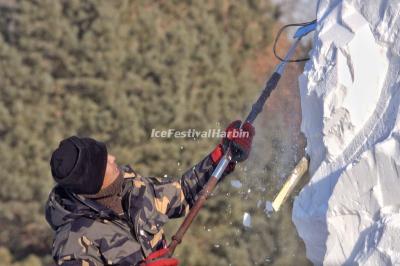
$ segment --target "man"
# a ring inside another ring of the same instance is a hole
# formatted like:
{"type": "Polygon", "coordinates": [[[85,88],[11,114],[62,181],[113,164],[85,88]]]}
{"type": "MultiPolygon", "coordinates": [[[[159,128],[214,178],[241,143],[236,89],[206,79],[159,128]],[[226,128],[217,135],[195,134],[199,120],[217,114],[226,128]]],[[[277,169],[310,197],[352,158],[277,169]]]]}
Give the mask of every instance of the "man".
{"type": "Polygon", "coordinates": [[[91,138],[79,138],[74,136],[61,141],[59,147],[53,152],[50,164],[53,177],[57,183],[50,194],[46,207],[46,219],[55,232],[52,254],[57,265],[69,266],[82,265],[117,265],[176,266],[180,262],[175,258],[167,258],[163,255],[168,253],[162,227],[171,218],[182,217],[195,202],[198,194],[207,182],[227,147],[231,146],[233,159],[224,174],[225,175],[234,170],[235,163],[247,159],[255,131],[251,124],[245,122],[240,130],[241,121],[233,121],[226,130],[226,136],[218,146],[207,156],[183,175],[180,180],[174,181],[168,178],[144,177],[139,175],[129,166],[117,167],[114,156],[107,153],[106,145],[91,138]]]}

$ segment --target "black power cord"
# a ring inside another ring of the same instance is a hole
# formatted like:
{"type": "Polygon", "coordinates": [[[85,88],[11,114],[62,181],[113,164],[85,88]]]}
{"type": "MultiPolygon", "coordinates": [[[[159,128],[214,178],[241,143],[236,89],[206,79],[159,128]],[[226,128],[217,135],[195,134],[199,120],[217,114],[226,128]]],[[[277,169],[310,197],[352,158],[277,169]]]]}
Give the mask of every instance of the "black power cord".
{"type": "Polygon", "coordinates": [[[298,59],[286,60],[278,55],[276,51],[276,45],[280,37],[280,36],[285,29],[289,27],[293,27],[306,26],[314,23],[318,20],[314,20],[312,21],[301,23],[294,23],[285,25],[279,29],[279,30],[275,38],[274,44],[273,47],[273,52],[276,58],[284,62],[301,62],[309,60],[311,58],[304,58],[298,59]]]}

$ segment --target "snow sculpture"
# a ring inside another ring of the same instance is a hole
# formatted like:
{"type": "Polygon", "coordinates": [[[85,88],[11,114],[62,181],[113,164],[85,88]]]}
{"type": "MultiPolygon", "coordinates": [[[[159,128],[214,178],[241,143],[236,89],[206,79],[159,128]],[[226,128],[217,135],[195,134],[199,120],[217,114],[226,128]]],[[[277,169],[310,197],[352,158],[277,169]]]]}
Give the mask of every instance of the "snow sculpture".
{"type": "Polygon", "coordinates": [[[311,157],[310,172],[312,177],[310,182],[301,192],[294,202],[293,219],[300,236],[306,242],[307,256],[314,264],[338,265],[342,264],[379,265],[388,265],[400,263],[400,117],[399,109],[400,99],[400,0],[320,0],[317,13],[318,24],[311,53],[311,60],[306,64],[304,73],[299,78],[301,95],[302,113],[302,129],[307,139],[307,152],[311,157]]]}

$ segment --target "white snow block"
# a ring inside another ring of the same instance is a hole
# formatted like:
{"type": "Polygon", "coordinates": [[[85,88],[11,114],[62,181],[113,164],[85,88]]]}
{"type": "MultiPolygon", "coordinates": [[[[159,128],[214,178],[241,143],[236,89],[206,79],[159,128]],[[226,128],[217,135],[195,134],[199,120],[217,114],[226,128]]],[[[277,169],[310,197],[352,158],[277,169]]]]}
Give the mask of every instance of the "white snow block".
{"type": "Polygon", "coordinates": [[[242,182],[241,184],[240,180],[231,180],[230,182],[232,187],[236,188],[238,189],[242,187],[242,182]]]}
{"type": "Polygon", "coordinates": [[[252,223],[251,217],[249,213],[245,212],[243,216],[243,225],[246,227],[250,228],[251,226],[251,221],[252,223]]]}
{"type": "Polygon", "coordinates": [[[292,218],[300,235],[306,243],[307,257],[315,264],[338,265],[342,264],[381,265],[395,264],[400,262],[400,242],[397,238],[400,228],[399,220],[400,196],[400,117],[399,113],[400,99],[400,1],[370,0],[320,0],[317,13],[318,24],[311,53],[311,60],[306,64],[304,73],[299,77],[302,111],[302,129],[307,139],[307,152],[310,156],[310,172],[312,176],[310,183],[304,188],[294,202],[292,218]]]}

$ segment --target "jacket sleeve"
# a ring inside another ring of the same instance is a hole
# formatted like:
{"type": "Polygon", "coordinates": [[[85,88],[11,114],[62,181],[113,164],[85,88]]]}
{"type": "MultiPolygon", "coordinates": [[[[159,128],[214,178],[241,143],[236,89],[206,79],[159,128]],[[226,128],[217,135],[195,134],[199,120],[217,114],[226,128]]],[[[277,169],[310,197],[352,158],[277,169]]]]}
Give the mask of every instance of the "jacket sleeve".
{"type": "Polygon", "coordinates": [[[212,160],[210,154],[197,164],[187,171],[182,177],[180,181],[183,192],[185,199],[191,209],[198,197],[198,194],[206,184],[211,176],[216,167],[212,160]]]}
{"type": "Polygon", "coordinates": [[[176,218],[184,216],[189,208],[192,207],[198,197],[198,194],[202,189],[209,179],[215,167],[209,155],[187,171],[185,173],[179,180],[174,181],[168,178],[152,178],[152,184],[154,188],[155,195],[154,202],[156,209],[160,212],[167,215],[170,218],[176,218]]]}

